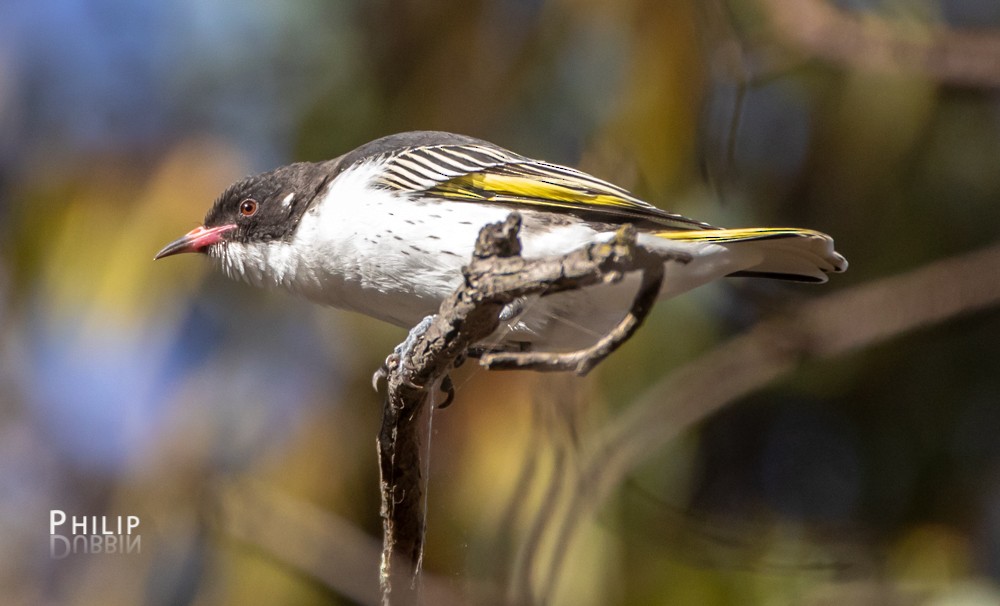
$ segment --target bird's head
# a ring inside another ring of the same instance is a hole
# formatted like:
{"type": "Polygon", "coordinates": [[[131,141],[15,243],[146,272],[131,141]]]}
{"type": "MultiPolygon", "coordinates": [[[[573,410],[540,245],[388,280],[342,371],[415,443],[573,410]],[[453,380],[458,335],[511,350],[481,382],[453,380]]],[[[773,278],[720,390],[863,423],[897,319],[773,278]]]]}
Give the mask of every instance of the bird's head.
{"type": "Polygon", "coordinates": [[[269,172],[244,178],[231,186],[220,195],[206,215],[204,223],[166,246],[156,254],[155,259],[183,253],[202,253],[219,262],[224,271],[234,277],[247,279],[253,282],[261,281],[273,260],[269,258],[276,245],[290,241],[303,215],[331,177],[329,163],[297,163],[269,172]]]}

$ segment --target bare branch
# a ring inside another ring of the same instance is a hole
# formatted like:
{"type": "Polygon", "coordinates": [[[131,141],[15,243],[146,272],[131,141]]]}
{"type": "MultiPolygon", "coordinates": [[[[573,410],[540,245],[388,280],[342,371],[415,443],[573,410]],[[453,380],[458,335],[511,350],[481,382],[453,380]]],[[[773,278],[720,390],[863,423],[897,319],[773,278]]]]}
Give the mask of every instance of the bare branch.
{"type": "MultiPolygon", "coordinates": [[[[359,604],[377,604],[379,599],[375,563],[379,553],[378,541],[349,522],[327,511],[259,484],[248,482],[226,482],[215,486],[211,521],[219,525],[217,529],[226,537],[253,548],[266,557],[327,587],[334,592],[359,604]]],[[[447,580],[426,574],[422,579],[423,591],[427,603],[447,605],[463,604],[469,602],[449,587],[447,580]]]]}
{"type": "MultiPolygon", "coordinates": [[[[636,244],[636,231],[630,226],[623,227],[610,241],[593,243],[563,256],[538,259],[523,259],[519,240],[520,216],[514,212],[503,223],[487,225],[480,233],[471,263],[463,270],[464,282],[440,307],[439,312],[427,325],[412,333],[392,363],[387,363],[386,374],[388,386],[378,444],[381,477],[383,533],[381,580],[383,603],[414,603],[417,598],[417,585],[423,541],[424,523],[420,472],[419,421],[433,389],[444,379],[456,360],[498,328],[502,308],[521,297],[536,294],[550,294],[620,280],[628,272],[643,271],[643,286],[632,310],[615,335],[602,340],[596,347],[574,355],[572,368],[586,372],[633,333],[652,304],[663,277],[663,263],[670,261],[686,263],[691,259],[684,255],[646,250],[636,244]]],[[[532,357],[533,364],[555,366],[566,361],[557,353],[532,357]]]]}

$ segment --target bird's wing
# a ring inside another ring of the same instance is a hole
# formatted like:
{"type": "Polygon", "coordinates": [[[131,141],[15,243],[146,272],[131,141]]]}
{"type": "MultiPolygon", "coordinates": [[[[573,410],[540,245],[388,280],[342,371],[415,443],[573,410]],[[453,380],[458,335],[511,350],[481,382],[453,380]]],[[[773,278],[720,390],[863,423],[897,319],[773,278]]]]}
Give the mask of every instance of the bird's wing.
{"type": "Polygon", "coordinates": [[[833,248],[830,236],[812,230],[793,228],[755,228],[723,229],[661,210],[635,197],[626,190],[576,169],[527,158],[485,142],[471,141],[406,146],[379,157],[384,161],[379,186],[432,199],[499,204],[512,207],[567,212],[589,220],[614,224],[633,223],[647,234],[666,241],[720,245],[750,251],[758,259],[756,265],[732,274],[824,282],[826,273],[844,271],[848,264],[833,248]]]}
{"type": "Polygon", "coordinates": [[[488,144],[466,143],[416,146],[399,150],[389,155],[380,180],[381,186],[396,190],[456,201],[500,204],[526,208],[560,210],[592,220],[616,224],[634,223],[643,228],[667,231],[674,230],[710,230],[715,228],[707,224],[661,210],[631,195],[627,190],[572,168],[531,159],[488,144]]]}

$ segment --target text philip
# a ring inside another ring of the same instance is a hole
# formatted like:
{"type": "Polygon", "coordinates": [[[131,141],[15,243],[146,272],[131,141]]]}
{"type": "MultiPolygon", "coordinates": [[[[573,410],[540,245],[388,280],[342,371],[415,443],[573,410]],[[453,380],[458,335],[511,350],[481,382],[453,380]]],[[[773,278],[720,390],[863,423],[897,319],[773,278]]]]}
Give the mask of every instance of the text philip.
{"type": "Polygon", "coordinates": [[[50,510],[50,556],[59,559],[64,558],[71,554],[124,554],[139,553],[141,549],[141,536],[137,531],[140,524],[139,517],[134,515],[122,516],[67,516],[63,510],[50,510]]]}

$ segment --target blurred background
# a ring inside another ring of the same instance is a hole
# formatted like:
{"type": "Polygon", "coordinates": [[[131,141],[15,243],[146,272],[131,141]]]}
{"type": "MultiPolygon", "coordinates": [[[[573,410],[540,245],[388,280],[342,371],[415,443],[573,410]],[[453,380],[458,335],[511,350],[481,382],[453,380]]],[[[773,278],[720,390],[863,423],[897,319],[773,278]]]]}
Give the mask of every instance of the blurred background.
{"type": "Polygon", "coordinates": [[[470,362],[456,373],[457,402],[433,416],[428,493],[427,581],[461,602],[584,604],[998,604],[1000,593],[1000,315],[995,308],[962,315],[841,356],[813,361],[716,413],[676,427],[579,520],[566,543],[552,539],[570,504],[590,497],[567,488],[602,431],[676,368],[792,305],[857,287],[996,243],[1000,219],[1000,7],[995,0],[465,0],[461,2],[174,0],[4,0],[0,8],[0,590],[6,604],[346,604],[373,600],[380,529],[375,443],[381,399],[370,387],[370,375],[405,333],[374,321],[226,281],[195,256],[151,262],[158,248],[198,224],[217,194],[241,176],[296,161],[329,159],[375,137],[403,130],[440,129],[476,135],[527,155],[576,166],[623,185],[662,208],[724,225],[798,225],[831,233],[852,269],[822,287],[729,280],[658,306],[645,329],[588,378],[481,372],[470,362]],[[71,515],[140,516],[141,553],[51,555],[48,521],[53,508],[71,515]]]}

